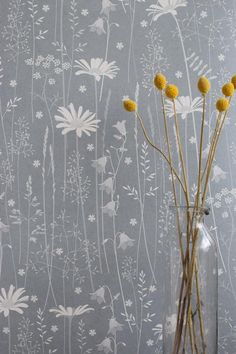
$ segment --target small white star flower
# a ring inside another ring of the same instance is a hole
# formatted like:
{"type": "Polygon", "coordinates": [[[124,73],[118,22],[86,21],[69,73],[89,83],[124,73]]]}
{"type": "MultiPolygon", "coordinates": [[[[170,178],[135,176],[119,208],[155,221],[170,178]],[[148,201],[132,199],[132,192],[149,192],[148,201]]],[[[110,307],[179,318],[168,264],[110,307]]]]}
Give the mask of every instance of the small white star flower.
{"type": "Polygon", "coordinates": [[[84,93],[88,90],[87,89],[85,85],[81,85],[79,88],[79,92],[84,93]]]}
{"type": "Polygon", "coordinates": [[[149,288],[149,292],[152,293],[156,291],[157,290],[155,285],[151,285],[149,288]]]}
{"type": "Polygon", "coordinates": [[[12,199],[9,199],[8,202],[8,206],[10,207],[14,207],[15,203],[16,202],[12,199]]]}
{"type": "Polygon", "coordinates": [[[124,163],[129,166],[132,162],[132,161],[131,157],[125,157],[124,163]]]}
{"type": "Polygon", "coordinates": [[[75,289],[75,293],[79,295],[80,293],[81,295],[82,291],[81,287],[76,287],[75,289]]]}
{"type": "Polygon", "coordinates": [[[2,333],[3,331],[3,333],[8,335],[10,332],[9,328],[7,327],[3,327],[2,333]]]}
{"type": "Polygon", "coordinates": [[[147,28],[148,22],[146,20],[142,20],[140,23],[141,27],[145,28],[146,26],[147,28]]]}
{"type": "Polygon", "coordinates": [[[90,331],[89,329],[89,335],[93,337],[94,336],[96,335],[96,330],[95,329],[91,329],[90,331]]]}
{"type": "Polygon", "coordinates": [[[39,160],[34,160],[33,162],[33,166],[36,168],[38,168],[41,164],[39,160]]]}
{"type": "Polygon", "coordinates": [[[14,88],[15,86],[16,88],[17,84],[16,80],[10,80],[9,85],[14,88]]]}
{"type": "Polygon", "coordinates": [[[44,12],[48,12],[50,9],[49,5],[43,5],[42,9],[44,12]]]}
{"type": "Polygon", "coordinates": [[[192,144],[196,144],[196,138],[192,136],[191,138],[190,136],[189,142],[192,144]]]}
{"type": "Polygon", "coordinates": [[[131,307],[133,303],[129,298],[126,302],[125,300],[125,304],[127,307],[131,307]]]}
{"type": "Polygon", "coordinates": [[[218,60],[222,62],[225,60],[225,55],[221,53],[221,54],[218,55],[218,60]]]}
{"type": "Polygon", "coordinates": [[[147,346],[150,346],[148,347],[153,346],[154,342],[152,339],[148,339],[146,342],[147,346]]]}
{"type": "Polygon", "coordinates": [[[201,11],[200,16],[202,18],[207,18],[208,16],[207,11],[201,11]]]}
{"type": "Polygon", "coordinates": [[[51,327],[51,331],[54,333],[56,333],[58,330],[58,326],[56,325],[52,325],[51,327]]]}
{"type": "Polygon", "coordinates": [[[131,218],[130,220],[130,224],[131,226],[135,226],[137,223],[137,222],[136,218],[131,218]]]}
{"type": "Polygon", "coordinates": [[[117,42],[116,47],[118,50],[122,50],[124,48],[124,44],[121,42],[117,42]]]}
{"type": "Polygon", "coordinates": [[[96,220],[95,216],[96,215],[92,214],[88,216],[88,220],[92,223],[96,220]]]}
{"type": "Polygon", "coordinates": [[[81,15],[86,16],[90,13],[89,12],[88,9],[82,9],[81,11],[81,15]]]}
{"type": "Polygon", "coordinates": [[[63,253],[63,249],[61,248],[57,248],[55,251],[56,254],[58,255],[62,255],[63,253]]]}
{"type": "Polygon", "coordinates": [[[35,303],[39,300],[38,299],[37,295],[32,295],[30,298],[30,300],[34,303],[35,303]]]}
{"type": "Polygon", "coordinates": [[[54,78],[49,78],[48,82],[50,86],[51,85],[55,85],[56,81],[54,78]]]}
{"type": "Polygon", "coordinates": [[[175,75],[177,79],[181,79],[183,75],[184,74],[180,71],[177,71],[175,74],[175,75]]]}
{"type": "Polygon", "coordinates": [[[40,120],[43,116],[43,112],[41,111],[37,111],[35,115],[37,119],[39,119],[40,120]]]}
{"type": "Polygon", "coordinates": [[[90,152],[94,150],[94,145],[92,144],[87,144],[87,150],[90,152]]]}

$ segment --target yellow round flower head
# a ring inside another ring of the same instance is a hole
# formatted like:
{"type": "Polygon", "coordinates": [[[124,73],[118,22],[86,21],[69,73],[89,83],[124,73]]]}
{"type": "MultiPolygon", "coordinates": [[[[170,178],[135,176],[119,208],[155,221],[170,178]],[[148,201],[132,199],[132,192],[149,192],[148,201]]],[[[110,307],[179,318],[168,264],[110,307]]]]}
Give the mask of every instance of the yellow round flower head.
{"type": "Polygon", "coordinates": [[[200,92],[204,95],[206,95],[209,91],[211,87],[211,84],[209,80],[204,76],[203,76],[199,78],[198,83],[198,88],[200,92]]]}
{"type": "Polygon", "coordinates": [[[222,89],[222,93],[227,97],[229,97],[233,96],[235,88],[234,87],[233,83],[229,82],[231,83],[225,83],[227,84],[223,85],[222,89]]]}
{"type": "Polygon", "coordinates": [[[163,74],[159,73],[157,73],[154,79],[154,84],[158,90],[164,90],[166,88],[166,84],[167,82],[166,78],[163,74]]]}
{"type": "Polygon", "coordinates": [[[229,103],[228,99],[227,99],[223,97],[223,98],[218,99],[216,103],[216,107],[219,112],[223,112],[228,110],[229,108],[229,103]]]}
{"type": "Polygon", "coordinates": [[[231,80],[232,84],[233,84],[235,89],[236,89],[236,75],[234,75],[231,80]]]}
{"type": "Polygon", "coordinates": [[[133,112],[137,110],[137,106],[136,102],[132,101],[134,100],[126,99],[128,100],[124,100],[123,103],[124,109],[129,112],[133,112]]]}
{"type": "Polygon", "coordinates": [[[168,84],[166,87],[165,92],[166,96],[170,99],[174,99],[178,96],[179,92],[178,88],[177,86],[172,84],[168,84]]]}

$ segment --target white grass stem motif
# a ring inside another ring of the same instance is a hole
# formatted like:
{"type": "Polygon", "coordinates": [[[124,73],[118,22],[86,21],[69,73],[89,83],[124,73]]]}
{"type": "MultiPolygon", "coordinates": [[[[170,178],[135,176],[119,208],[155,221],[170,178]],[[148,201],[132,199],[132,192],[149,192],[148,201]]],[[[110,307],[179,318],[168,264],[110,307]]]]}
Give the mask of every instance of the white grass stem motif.
{"type": "MultiPolygon", "coordinates": [[[[106,103],[104,115],[104,122],[102,138],[102,156],[104,156],[105,148],[105,138],[107,121],[108,115],[108,111],[111,95],[111,90],[109,90],[106,103]]],[[[103,252],[104,256],[106,265],[107,272],[110,273],[110,270],[107,255],[106,248],[104,242],[104,231],[105,233],[104,226],[104,213],[101,213],[101,233],[103,252]]],[[[102,188],[101,193],[101,207],[103,207],[104,203],[104,192],[102,188]]],[[[101,183],[103,183],[104,179],[104,175],[102,172],[101,179],[101,183]]]]}
{"type": "MultiPolygon", "coordinates": [[[[20,150],[19,152],[18,150],[16,163],[17,163],[16,167],[17,181],[17,190],[18,206],[20,217],[21,219],[21,199],[20,188],[21,190],[20,181],[20,150]]],[[[22,261],[22,220],[20,220],[19,225],[19,252],[18,263],[20,264],[22,261]]],[[[20,145],[20,147],[19,150],[21,147],[20,145]]]]}
{"type": "MultiPolygon", "coordinates": [[[[46,197],[46,177],[45,179],[46,173],[46,160],[47,152],[48,134],[49,128],[48,130],[48,126],[45,131],[43,149],[43,160],[42,169],[43,189],[43,210],[44,230],[44,240],[45,250],[46,266],[48,277],[49,284],[48,287],[50,288],[55,305],[57,304],[56,298],[54,292],[51,280],[51,276],[49,262],[49,257],[50,247],[48,243],[47,226],[47,221],[46,214],[47,216],[46,197]]],[[[46,308],[49,295],[49,292],[47,292],[45,300],[45,303],[43,311],[45,311],[45,307],[46,308]]]]}
{"type": "Polygon", "coordinates": [[[133,333],[133,330],[129,320],[127,309],[126,307],[124,294],[123,287],[120,274],[118,258],[117,251],[117,241],[116,243],[117,236],[115,222],[115,216],[113,216],[113,237],[114,237],[113,242],[113,246],[115,258],[116,268],[118,279],[121,295],[122,301],[123,303],[124,313],[126,317],[131,333],[133,333]]]}
{"type": "MultiPolygon", "coordinates": [[[[149,253],[146,237],[146,233],[144,221],[144,214],[145,194],[145,189],[142,194],[142,192],[140,175],[140,171],[139,164],[140,164],[139,159],[138,145],[137,128],[137,120],[135,120],[135,141],[136,161],[137,174],[138,182],[139,204],[140,206],[140,217],[141,217],[140,221],[139,234],[137,252],[137,262],[136,269],[137,275],[139,272],[139,260],[140,250],[141,236],[143,231],[143,238],[145,246],[146,253],[151,273],[153,278],[156,284],[156,279],[152,264],[149,253]],[[142,196],[143,193],[143,198],[142,196]]],[[[145,188],[145,183],[144,186],[145,188]]]]}
{"type": "MultiPolygon", "coordinates": [[[[106,21],[107,27],[106,25],[107,31],[106,42],[105,57],[105,61],[107,61],[108,57],[108,52],[110,36],[110,29],[111,31],[110,24],[110,19],[109,12],[106,19],[106,21]]],[[[99,101],[101,102],[102,98],[103,89],[104,81],[105,77],[103,75],[102,79],[100,91],[99,101]]]]}
{"type": "MultiPolygon", "coordinates": [[[[95,169],[95,183],[96,203],[96,215],[97,235],[97,245],[98,249],[99,265],[99,269],[101,273],[103,272],[102,267],[101,253],[100,234],[100,229],[99,216],[100,218],[99,211],[99,206],[98,183],[98,172],[96,167],[95,169]]],[[[95,78],[94,77],[94,81],[95,101],[95,107],[96,119],[98,119],[98,98],[97,83],[95,78]]],[[[95,160],[99,159],[98,158],[98,134],[96,129],[95,138],[95,160]]]]}
{"type": "MultiPolygon", "coordinates": [[[[175,21],[179,35],[179,37],[181,44],[184,60],[186,71],[187,79],[189,94],[191,102],[192,102],[192,94],[190,78],[189,70],[188,65],[187,57],[184,44],[182,33],[181,31],[177,17],[173,15],[173,17],[175,21]]],[[[196,153],[197,163],[199,159],[199,157],[198,150],[199,152],[197,141],[196,125],[195,122],[194,112],[192,112],[192,120],[193,124],[194,136],[196,142],[195,147],[196,145],[196,153]]]]}
{"type": "Polygon", "coordinates": [[[131,1],[129,6],[130,8],[130,15],[132,20],[131,21],[130,39],[129,43],[128,60],[128,84],[130,81],[130,74],[131,60],[131,56],[134,40],[133,42],[134,26],[135,18],[136,4],[136,0],[134,0],[133,3],[133,8],[132,10],[131,1]]]}
{"type": "MultiPolygon", "coordinates": [[[[79,190],[80,204],[82,215],[82,221],[83,225],[84,237],[86,245],[85,244],[86,250],[86,255],[88,268],[90,281],[90,285],[93,293],[94,291],[94,286],[92,273],[91,266],[91,262],[89,252],[89,246],[87,234],[86,220],[85,218],[84,203],[82,193],[81,179],[79,174],[78,180],[79,186],[79,190]]],[[[79,156],[78,141],[78,137],[76,140],[76,151],[77,167],[78,175],[80,172],[80,165],[79,156]]]]}

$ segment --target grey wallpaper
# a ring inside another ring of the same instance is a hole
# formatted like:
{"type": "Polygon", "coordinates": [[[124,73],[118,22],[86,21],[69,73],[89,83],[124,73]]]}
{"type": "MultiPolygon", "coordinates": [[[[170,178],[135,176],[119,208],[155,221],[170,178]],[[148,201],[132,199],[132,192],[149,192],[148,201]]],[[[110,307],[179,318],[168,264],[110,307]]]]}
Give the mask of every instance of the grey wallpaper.
{"type": "MultiPolygon", "coordinates": [[[[169,174],[164,162],[148,147],[137,127],[134,117],[123,110],[121,101],[125,97],[136,98],[150,134],[157,143],[163,146],[163,130],[159,97],[152,84],[153,74],[162,70],[180,89],[180,96],[177,102],[191,185],[193,195],[195,190],[193,170],[196,166],[197,137],[199,130],[200,99],[196,87],[198,76],[205,74],[210,78],[213,86],[208,104],[208,118],[204,152],[206,156],[215,116],[214,103],[221,87],[236,71],[236,4],[234,0],[31,0],[0,0],[1,38],[0,79],[1,83],[0,121],[0,209],[0,354],[14,353],[29,354],[72,354],[106,353],[147,354],[162,353],[162,319],[165,242],[171,220],[166,208],[171,201],[169,174]]],[[[236,260],[235,253],[236,173],[235,112],[233,107],[225,129],[214,165],[208,200],[213,210],[206,223],[219,246],[219,354],[236,353],[236,260]]],[[[170,124],[172,113],[169,108],[170,124]]],[[[175,136],[172,141],[175,150],[175,136]]]]}

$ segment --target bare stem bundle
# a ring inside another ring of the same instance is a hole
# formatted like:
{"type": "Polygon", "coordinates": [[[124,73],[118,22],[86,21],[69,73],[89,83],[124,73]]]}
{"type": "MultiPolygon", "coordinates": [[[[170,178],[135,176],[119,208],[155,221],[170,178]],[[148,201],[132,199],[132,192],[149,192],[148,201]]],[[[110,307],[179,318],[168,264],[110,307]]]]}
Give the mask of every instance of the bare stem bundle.
{"type": "Polygon", "coordinates": [[[163,116],[165,143],[167,147],[167,152],[158,147],[150,138],[144,124],[142,117],[137,108],[137,103],[129,99],[123,102],[124,108],[129,112],[134,112],[140,124],[143,134],[149,145],[159,153],[169,166],[171,177],[171,182],[174,202],[176,209],[176,218],[178,238],[183,276],[181,282],[179,290],[178,308],[174,344],[171,354],[185,353],[187,343],[190,343],[191,352],[196,354],[200,353],[207,354],[207,348],[204,330],[204,321],[202,307],[201,291],[198,267],[198,236],[199,230],[195,220],[202,220],[206,208],[206,199],[212,168],[221,134],[225,123],[233,94],[236,87],[236,76],[233,77],[230,83],[225,84],[222,88],[223,97],[217,100],[216,107],[218,113],[213,133],[210,141],[208,157],[204,167],[203,164],[204,131],[206,124],[206,97],[211,87],[209,80],[205,77],[201,77],[198,82],[198,88],[202,96],[202,112],[201,125],[199,135],[199,146],[198,167],[196,172],[197,184],[197,191],[192,201],[190,199],[188,176],[187,170],[188,162],[184,160],[184,153],[181,138],[181,133],[176,106],[176,101],[179,91],[176,85],[171,84],[167,84],[167,80],[163,74],[158,73],[154,79],[154,84],[160,93],[163,116]],[[168,126],[167,114],[164,95],[172,103],[174,122],[174,128],[177,142],[178,160],[178,165],[180,164],[182,173],[178,172],[174,165],[172,149],[170,139],[170,130],[168,126]],[[180,184],[180,190],[183,194],[186,205],[186,244],[184,248],[182,237],[182,231],[180,225],[180,217],[178,209],[179,205],[178,201],[182,193],[178,196],[176,183],[180,184]],[[193,315],[192,302],[192,298],[193,286],[195,286],[197,302],[197,309],[193,315]],[[197,315],[200,334],[200,338],[197,338],[196,330],[195,315],[197,315]]]}

